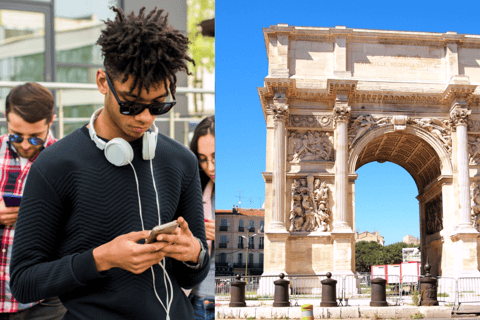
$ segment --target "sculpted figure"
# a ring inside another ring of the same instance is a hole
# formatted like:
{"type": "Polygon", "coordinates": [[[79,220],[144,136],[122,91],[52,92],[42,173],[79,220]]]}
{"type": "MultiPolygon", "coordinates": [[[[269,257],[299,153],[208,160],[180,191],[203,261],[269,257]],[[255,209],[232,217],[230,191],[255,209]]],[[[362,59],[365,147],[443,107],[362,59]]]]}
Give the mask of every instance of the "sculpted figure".
{"type": "Polygon", "coordinates": [[[328,224],[330,216],[328,206],[328,198],[329,188],[326,184],[326,181],[320,182],[320,179],[316,179],[315,182],[314,200],[317,202],[317,212],[315,217],[315,221],[320,231],[328,231],[328,224]]]}
{"type": "Polygon", "coordinates": [[[478,227],[480,223],[480,187],[478,183],[473,182],[470,187],[471,191],[471,217],[472,223],[475,228],[479,228],[478,227]]]}
{"type": "Polygon", "coordinates": [[[356,119],[355,118],[354,124],[357,129],[356,134],[351,143],[351,145],[352,145],[372,127],[375,123],[374,119],[369,115],[365,116],[361,115],[356,119]]]}
{"type": "Polygon", "coordinates": [[[304,214],[302,210],[301,203],[302,198],[301,195],[297,194],[293,196],[292,209],[290,216],[290,220],[291,224],[289,230],[290,232],[297,231],[301,231],[302,227],[304,223],[304,214]]]}
{"type": "Polygon", "coordinates": [[[470,163],[473,164],[477,163],[477,157],[480,156],[480,137],[479,135],[476,139],[474,138],[470,138],[469,136],[468,145],[468,151],[470,155],[470,163]]]}
{"type": "Polygon", "coordinates": [[[315,225],[315,214],[310,197],[308,194],[304,194],[303,197],[302,206],[304,209],[304,214],[305,220],[304,224],[302,228],[302,231],[314,231],[315,225]]]}

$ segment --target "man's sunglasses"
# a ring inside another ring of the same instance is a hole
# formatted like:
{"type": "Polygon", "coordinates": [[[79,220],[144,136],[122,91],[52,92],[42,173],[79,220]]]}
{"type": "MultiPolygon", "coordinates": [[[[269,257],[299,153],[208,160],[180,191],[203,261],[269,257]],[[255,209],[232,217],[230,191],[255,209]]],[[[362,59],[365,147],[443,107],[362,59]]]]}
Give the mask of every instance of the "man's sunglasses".
{"type": "MultiPolygon", "coordinates": [[[[26,140],[32,145],[35,146],[43,145],[44,144],[44,140],[40,138],[36,137],[31,137],[26,140]]],[[[17,143],[22,143],[24,140],[25,139],[21,136],[16,134],[10,134],[9,137],[10,142],[17,143]]]]}
{"type": "Polygon", "coordinates": [[[143,112],[147,107],[152,115],[159,115],[167,113],[176,103],[176,101],[164,102],[156,102],[149,104],[144,104],[135,102],[127,101],[121,101],[119,98],[107,73],[105,72],[108,84],[116,100],[120,107],[120,113],[124,115],[137,115],[143,112]]]}

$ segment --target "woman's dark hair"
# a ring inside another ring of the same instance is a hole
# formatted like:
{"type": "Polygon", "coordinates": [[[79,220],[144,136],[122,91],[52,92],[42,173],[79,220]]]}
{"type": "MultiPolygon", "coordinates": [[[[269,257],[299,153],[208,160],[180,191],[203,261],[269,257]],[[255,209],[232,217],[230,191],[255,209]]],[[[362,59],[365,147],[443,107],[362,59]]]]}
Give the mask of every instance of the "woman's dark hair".
{"type": "Polygon", "coordinates": [[[176,84],[176,72],[184,71],[189,75],[187,61],[194,63],[193,59],[187,55],[188,45],[188,38],[168,24],[168,14],[162,16],[163,11],[155,9],[145,16],[145,7],[141,8],[137,17],[133,11],[126,17],[121,8],[110,7],[118,14],[113,22],[109,19],[105,22],[106,26],[97,42],[102,48],[104,59],[104,65],[110,78],[118,81],[122,75],[121,82],[126,82],[130,74],[134,76],[134,81],[130,89],[130,94],[138,85],[138,89],[145,88],[148,94],[150,86],[154,86],[163,81],[167,92],[167,78],[169,82],[169,91],[175,100],[176,84]]]}
{"type": "MultiPolygon", "coordinates": [[[[200,122],[195,129],[193,137],[190,143],[190,150],[196,155],[197,159],[199,158],[198,149],[198,141],[200,137],[205,136],[209,134],[215,136],[215,115],[207,117],[200,122]]],[[[199,165],[202,190],[203,191],[210,179],[205,173],[199,165]]]]}
{"type": "Polygon", "coordinates": [[[6,99],[5,113],[8,121],[8,114],[11,112],[15,113],[28,123],[34,123],[45,119],[49,123],[51,122],[54,112],[54,97],[50,91],[38,83],[28,83],[16,87],[11,90],[6,99]]]}

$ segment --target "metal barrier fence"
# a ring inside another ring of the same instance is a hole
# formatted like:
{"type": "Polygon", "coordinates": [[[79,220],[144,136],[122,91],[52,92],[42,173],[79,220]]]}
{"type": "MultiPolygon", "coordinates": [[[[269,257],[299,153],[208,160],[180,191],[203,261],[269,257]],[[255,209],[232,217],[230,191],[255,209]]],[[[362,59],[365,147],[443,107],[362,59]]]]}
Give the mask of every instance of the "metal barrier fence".
{"type": "MultiPolygon", "coordinates": [[[[409,275],[389,275],[385,276],[357,275],[333,275],[332,279],[337,280],[336,292],[339,305],[347,306],[368,305],[371,298],[371,280],[375,278],[382,278],[387,280],[386,286],[387,302],[391,305],[412,305],[420,300],[420,279],[425,276],[409,275]]],[[[463,303],[480,303],[480,278],[461,278],[437,277],[438,282],[437,291],[437,300],[440,305],[453,306],[459,306],[463,303]]],[[[298,305],[300,300],[309,299],[321,299],[322,293],[322,280],[326,279],[326,275],[298,275],[290,276],[286,275],[285,279],[290,281],[289,289],[291,305],[298,305]]],[[[242,280],[246,281],[246,300],[273,300],[275,288],[274,281],[280,278],[277,276],[248,276],[245,280],[242,276],[242,280]]],[[[230,300],[230,283],[236,279],[232,277],[216,277],[216,300],[230,300]]]]}

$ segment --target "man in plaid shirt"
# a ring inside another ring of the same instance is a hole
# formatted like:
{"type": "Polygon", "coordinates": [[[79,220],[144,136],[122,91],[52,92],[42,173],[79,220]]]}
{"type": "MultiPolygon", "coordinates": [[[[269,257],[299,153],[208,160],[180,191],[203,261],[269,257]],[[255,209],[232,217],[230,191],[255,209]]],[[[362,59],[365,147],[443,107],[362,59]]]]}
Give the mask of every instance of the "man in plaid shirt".
{"type": "Polygon", "coordinates": [[[54,100],[52,94],[44,87],[36,83],[28,83],[13,88],[7,97],[6,102],[5,114],[7,121],[8,134],[0,136],[0,233],[2,233],[0,258],[0,320],[5,319],[15,320],[24,319],[61,319],[66,310],[57,298],[48,299],[36,303],[24,304],[19,303],[11,294],[9,283],[10,279],[10,262],[15,228],[19,207],[7,207],[3,199],[3,195],[22,195],[28,173],[33,162],[44,148],[52,144],[57,140],[50,134],[50,127],[54,118],[54,100]]]}

